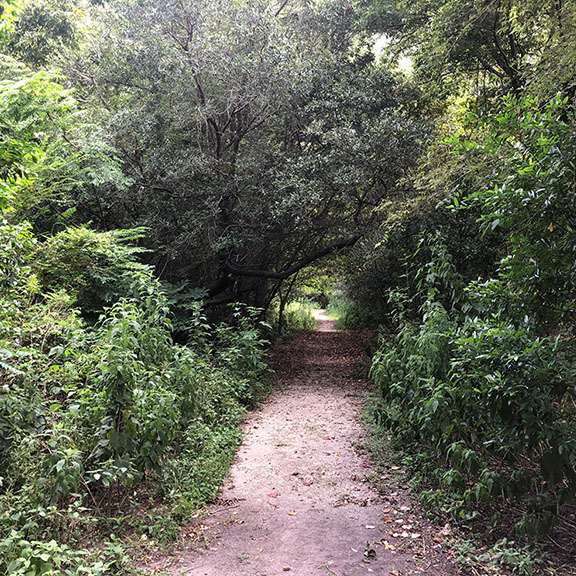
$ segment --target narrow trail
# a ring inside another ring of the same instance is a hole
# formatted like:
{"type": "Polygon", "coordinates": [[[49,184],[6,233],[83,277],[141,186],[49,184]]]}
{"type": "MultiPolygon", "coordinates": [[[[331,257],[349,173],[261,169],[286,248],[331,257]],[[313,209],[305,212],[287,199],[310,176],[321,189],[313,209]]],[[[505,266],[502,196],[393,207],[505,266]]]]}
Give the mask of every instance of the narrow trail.
{"type": "Polygon", "coordinates": [[[413,574],[446,575],[456,572],[441,555],[427,553],[420,516],[412,507],[405,493],[393,484],[377,491],[368,479],[375,474],[363,448],[363,432],[358,419],[362,404],[368,392],[368,383],[359,376],[358,364],[363,359],[363,341],[357,333],[335,330],[333,322],[319,313],[317,331],[299,333],[292,342],[275,347],[276,390],[258,412],[251,414],[245,424],[245,437],[219,501],[209,508],[199,530],[202,536],[183,554],[162,567],[171,575],[210,576],[274,576],[287,573],[302,576],[408,575],[413,574]]]}

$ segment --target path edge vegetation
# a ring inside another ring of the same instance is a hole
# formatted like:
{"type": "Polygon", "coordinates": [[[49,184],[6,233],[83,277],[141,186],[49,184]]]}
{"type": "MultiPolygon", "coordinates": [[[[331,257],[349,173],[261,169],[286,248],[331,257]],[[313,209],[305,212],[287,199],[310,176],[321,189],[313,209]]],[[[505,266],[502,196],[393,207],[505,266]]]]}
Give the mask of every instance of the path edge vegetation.
{"type": "Polygon", "coordinates": [[[230,323],[209,326],[199,306],[189,326],[189,345],[175,343],[167,298],[148,268],[133,260],[134,250],[127,242],[127,232],[96,233],[87,229],[66,230],[43,244],[36,242],[29,227],[4,224],[0,226],[5,256],[9,256],[10,280],[3,293],[11,303],[2,321],[11,338],[2,340],[3,387],[0,402],[2,418],[2,515],[0,519],[4,535],[0,544],[3,574],[77,574],[132,573],[128,550],[134,546],[133,556],[145,541],[155,548],[177,538],[179,526],[206,503],[215,499],[241,438],[240,424],[247,408],[256,404],[269,388],[266,340],[255,311],[235,305],[230,323]],[[65,289],[40,291],[40,287],[54,286],[59,272],[72,275],[65,289]],[[103,308],[96,321],[91,319],[103,296],[117,300],[103,308]],[[113,297],[106,288],[107,280],[113,281],[113,297]],[[66,262],[60,271],[56,265],[66,262]]]}

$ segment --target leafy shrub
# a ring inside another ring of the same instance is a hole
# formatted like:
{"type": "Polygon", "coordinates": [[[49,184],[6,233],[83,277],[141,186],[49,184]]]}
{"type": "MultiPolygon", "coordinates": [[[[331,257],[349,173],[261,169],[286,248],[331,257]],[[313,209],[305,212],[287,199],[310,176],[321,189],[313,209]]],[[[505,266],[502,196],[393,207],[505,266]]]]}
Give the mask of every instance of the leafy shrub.
{"type": "Polygon", "coordinates": [[[267,389],[269,367],[266,361],[266,349],[269,343],[263,336],[263,332],[269,330],[270,326],[258,320],[260,310],[235,304],[232,324],[223,323],[217,326],[214,331],[214,358],[217,364],[224,367],[241,383],[242,391],[237,397],[246,404],[253,404],[259,400],[267,389]]]}
{"type": "Polygon", "coordinates": [[[576,437],[573,424],[561,405],[574,390],[568,388],[573,380],[570,362],[564,361],[570,352],[569,343],[559,338],[553,339],[536,336],[530,322],[519,325],[497,312],[499,302],[487,302],[495,286],[485,293],[478,283],[465,288],[445,259],[438,266],[433,263],[426,269],[422,289],[427,295],[420,320],[409,320],[401,308],[409,303],[396,294],[398,332],[393,338],[383,340],[373,361],[372,375],[378,387],[379,404],[375,411],[377,419],[392,430],[399,444],[408,450],[421,470],[425,470],[441,492],[425,493],[424,498],[432,495],[437,503],[442,494],[449,496],[448,510],[457,517],[472,518],[486,502],[500,498],[524,498],[531,508],[530,518],[542,520],[531,525],[527,516],[518,525],[519,530],[536,533],[550,525],[545,513],[570,500],[576,492],[576,437]],[[447,301],[454,304],[447,309],[447,301]]]}
{"type": "Polygon", "coordinates": [[[304,330],[310,330],[314,329],[316,322],[314,316],[314,310],[320,307],[315,302],[307,300],[302,300],[300,301],[294,301],[287,304],[284,313],[285,326],[288,333],[304,330]]]}
{"type": "Polygon", "coordinates": [[[160,484],[164,498],[183,512],[214,497],[241,436],[237,427],[247,403],[255,401],[266,384],[265,340],[253,311],[236,310],[234,327],[223,325],[211,329],[199,311],[190,325],[191,346],[174,343],[167,299],[150,272],[129,258],[137,252],[112,235],[77,229],[61,233],[45,255],[39,253],[29,226],[0,225],[0,264],[10,268],[13,277],[0,288],[1,306],[5,312],[0,323],[0,461],[0,534],[3,556],[0,570],[9,574],[91,574],[120,573],[116,560],[95,562],[76,548],[71,526],[91,522],[92,515],[106,512],[101,504],[122,494],[122,487],[135,487],[147,479],[152,486],[160,484]],[[97,322],[86,324],[73,306],[74,300],[86,302],[86,310],[95,311],[95,302],[104,303],[103,287],[112,283],[111,270],[121,275],[114,296],[118,300],[105,309],[97,322]],[[31,271],[42,273],[48,261],[54,262],[57,273],[50,277],[49,294],[31,271]],[[70,258],[69,241],[78,249],[73,275],[68,274],[64,260],[70,258]],[[82,520],[77,519],[72,505],[83,506],[82,520]],[[93,266],[90,255],[102,253],[102,258],[93,266]],[[71,299],[59,282],[76,293],[71,299]],[[61,240],[66,249],[53,249],[61,240]],[[82,256],[86,239],[88,257],[82,256]]]}
{"type": "Polygon", "coordinates": [[[473,191],[465,201],[480,208],[484,227],[488,230],[501,229],[508,235],[508,252],[501,271],[521,295],[525,312],[540,322],[552,326],[559,321],[573,321],[575,308],[576,267],[574,257],[576,238],[574,223],[576,216],[576,191],[574,187],[576,143],[574,136],[576,121],[574,109],[566,98],[558,96],[543,105],[529,98],[507,97],[502,100],[502,110],[484,118],[472,118],[483,126],[481,141],[474,142],[463,140],[454,142],[455,150],[464,158],[471,155],[476,162],[494,167],[488,186],[473,191]]]}
{"type": "Polygon", "coordinates": [[[117,302],[123,297],[138,297],[138,278],[145,276],[152,278],[149,268],[137,262],[136,257],[143,250],[129,244],[143,235],[141,230],[116,230],[108,232],[96,232],[84,227],[67,229],[46,240],[40,247],[34,259],[34,269],[44,291],[64,289],[73,297],[75,303],[86,316],[95,320],[104,308],[117,302]]]}
{"type": "MultiPolygon", "coordinates": [[[[67,228],[39,243],[29,223],[18,221],[28,211],[37,229],[62,229],[63,221],[56,216],[43,223],[46,203],[58,205],[65,193],[87,180],[96,185],[122,178],[116,163],[95,143],[91,159],[69,141],[68,112],[75,107],[69,93],[45,73],[33,73],[9,58],[0,57],[0,329],[0,573],[9,575],[128,574],[121,547],[114,541],[102,544],[109,513],[136,498],[144,490],[187,511],[213,497],[240,438],[238,426],[245,404],[256,399],[265,379],[265,342],[253,314],[238,314],[233,327],[209,327],[196,302],[184,301],[183,312],[192,311],[181,323],[190,345],[175,344],[168,300],[150,269],[136,261],[141,250],[132,244],[143,234],[140,230],[97,232],[86,228],[67,228]],[[93,555],[82,549],[92,535],[101,541],[93,555]]],[[[161,531],[174,537],[174,522],[168,517],[161,531]]],[[[119,519],[115,529],[123,529],[124,521],[119,519]]]]}
{"type": "Polygon", "coordinates": [[[296,299],[286,303],[280,315],[280,308],[272,309],[269,315],[271,316],[270,321],[278,334],[285,335],[289,337],[298,331],[305,330],[313,330],[316,324],[313,313],[313,310],[320,307],[314,302],[306,299],[296,299]]]}
{"type": "Polygon", "coordinates": [[[336,328],[341,329],[355,330],[367,328],[372,328],[378,325],[380,319],[377,314],[364,303],[358,302],[347,297],[342,293],[337,293],[331,299],[326,310],[328,314],[337,318],[336,328]]]}

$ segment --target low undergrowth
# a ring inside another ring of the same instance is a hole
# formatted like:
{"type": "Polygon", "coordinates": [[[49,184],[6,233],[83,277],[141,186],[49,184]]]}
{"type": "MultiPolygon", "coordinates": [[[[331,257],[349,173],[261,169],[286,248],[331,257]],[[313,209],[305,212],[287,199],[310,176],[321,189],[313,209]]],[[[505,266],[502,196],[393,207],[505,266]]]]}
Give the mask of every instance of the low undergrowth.
{"type": "Polygon", "coordinates": [[[295,332],[314,329],[316,322],[314,316],[314,310],[319,308],[318,304],[308,299],[303,298],[293,300],[282,306],[280,312],[280,306],[273,307],[269,313],[269,321],[278,335],[282,337],[291,338],[295,332]]]}
{"type": "Polygon", "coordinates": [[[120,543],[121,536],[138,532],[160,542],[176,536],[178,523],[188,520],[192,512],[215,497],[240,439],[238,425],[247,407],[255,403],[265,390],[267,367],[265,356],[266,343],[254,312],[244,308],[234,309],[232,323],[210,327],[198,308],[189,325],[189,346],[174,343],[168,302],[150,270],[134,262],[134,252],[119,235],[79,229],[64,232],[40,246],[28,225],[12,225],[4,221],[0,226],[0,266],[7,281],[1,285],[0,362],[0,573],[10,575],[127,574],[133,571],[120,543]],[[45,277],[47,259],[66,261],[60,269],[51,265],[49,278],[45,277]]]}
{"type": "MultiPolygon", "coordinates": [[[[442,513],[438,508],[428,507],[426,511],[434,523],[427,527],[424,538],[409,545],[421,544],[420,553],[426,555],[430,545],[438,553],[448,554],[464,574],[475,576],[510,576],[514,574],[525,576],[548,576],[572,573],[557,570],[543,548],[535,545],[521,542],[509,535],[496,535],[489,526],[480,527],[478,521],[474,527],[466,526],[454,521],[451,515],[442,513]]],[[[413,460],[394,437],[373,420],[373,406],[369,403],[364,415],[364,424],[368,432],[366,446],[376,466],[377,472],[371,480],[378,489],[389,492],[392,484],[395,492],[410,492],[412,497],[417,500],[419,495],[426,486],[421,476],[413,466],[413,460]]]]}
{"type": "Polygon", "coordinates": [[[379,324],[377,316],[372,309],[342,295],[337,293],[331,298],[326,310],[326,314],[337,319],[336,328],[346,330],[357,330],[371,328],[379,324]]]}
{"type": "MultiPolygon", "coordinates": [[[[502,279],[464,285],[451,267],[449,254],[438,247],[435,260],[421,271],[420,314],[412,314],[413,305],[399,292],[392,295],[396,308],[397,333],[381,337],[380,347],[374,357],[371,373],[377,389],[371,417],[384,433],[390,433],[421,492],[421,502],[436,515],[457,523],[465,529],[483,534],[489,550],[504,537],[521,542],[520,547],[543,538],[558,525],[563,514],[573,502],[576,491],[576,425],[574,409],[574,341],[561,331],[553,337],[541,335],[526,314],[515,315],[516,296],[502,279]]],[[[530,570],[517,568],[517,573],[531,574],[530,570]]],[[[518,551],[518,559],[527,555],[518,551]]]]}

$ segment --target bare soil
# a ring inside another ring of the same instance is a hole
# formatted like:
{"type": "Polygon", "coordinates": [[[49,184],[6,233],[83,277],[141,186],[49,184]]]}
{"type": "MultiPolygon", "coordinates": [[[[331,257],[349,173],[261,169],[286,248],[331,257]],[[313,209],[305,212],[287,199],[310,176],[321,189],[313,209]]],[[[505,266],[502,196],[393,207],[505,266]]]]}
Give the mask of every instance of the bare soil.
{"type": "Polygon", "coordinates": [[[385,482],[370,460],[364,447],[365,437],[359,420],[364,400],[369,392],[369,384],[362,375],[362,366],[366,359],[363,349],[365,334],[334,330],[334,322],[319,313],[317,330],[298,334],[292,341],[275,347],[276,382],[275,393],[245,421],[245,437],[220,498],[190,532],[190,540],[184,549],[147,567],[151,573],[198,576],[274,576],[287,573],[303,576],[409,575],[413,574],[444,575],[457,574],[456,569],[441,551],[441,530],[429,524],[411,501],[395,465],[385,482]]]}

